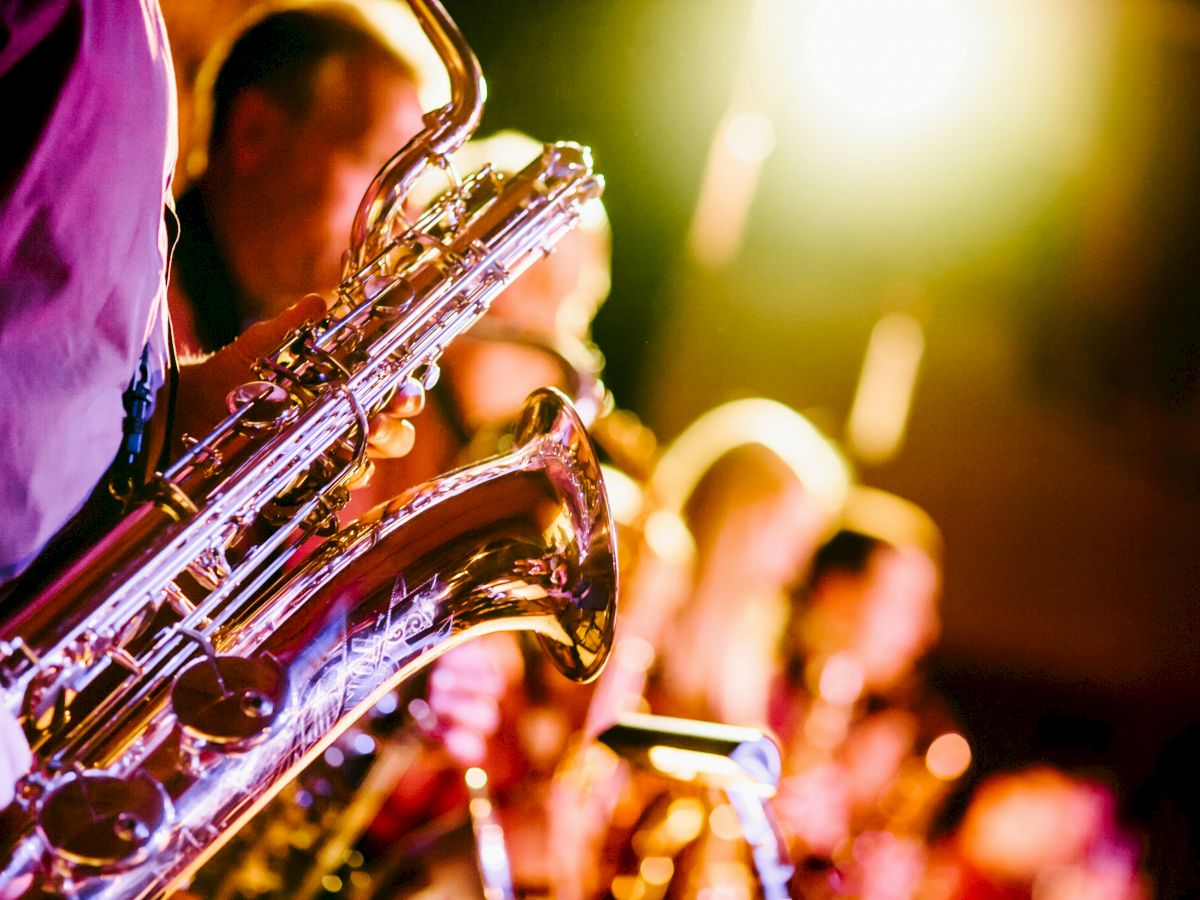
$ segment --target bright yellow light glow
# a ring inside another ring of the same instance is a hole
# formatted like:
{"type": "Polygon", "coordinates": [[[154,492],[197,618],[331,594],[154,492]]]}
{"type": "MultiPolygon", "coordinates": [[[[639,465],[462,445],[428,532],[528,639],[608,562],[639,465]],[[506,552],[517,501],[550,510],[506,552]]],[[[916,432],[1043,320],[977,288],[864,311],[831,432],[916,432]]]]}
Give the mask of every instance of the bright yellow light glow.
{"type": "Polygon", "coordinates": [[[725,123],[723,129],[723,137],[731,153],[737,158],[747,163],[760,163],[770,155],[775,143],[775,130],[769,118],[761,113],[753,112],[744,112],[731,116],[725,123]]]}
{"type": "Polygon", "coordinates": [[[629,875],[619,875],[614,878],[610,888],[611,893],[615,900],[633,900],[641,894],[636,889],[640,887],[640,883],[635,876],[629,875]]]}
{"type": "Polygon", "coordinates": [[[926,765],[931,774],[940,779],[948,781],[955,779],[962,775],[970,764],[972,756],[969,744],[963,736],[957,733],[951,732],[940,736],[931,743],[926,754],[926,765]]]}
{"type": "Polygon", "coordinates": [[[952,0],[810,0],[800,18],[799,46],[795,50],[803,90],[828,127],[856,138],[894,138],[928,128],[961,109],[971,98],[978,83],[985,35],[975,4],[952,0]]]}
{"type": "Polygon", "coordinates": [[[476,767],[469,767],[465,773],[465,779],[467,786],[473,790],[481,790],[487,786],[488,780],[487,774],[483,769],[476,767]]]}
{"type": "Polygon", "coordinates": [[[693,781],[700,775],[721,775],[733,779],[741,776],[741,769],[732,761],[725,757],[663,745],[655,745],[648,750],[648,758],[653,767],[664,774],[681,781],[693,781]]]}
{"type": "Polygon", "coordinates": [[[677,512],[660,509],[648,515],[644,527],[644,537],[651,550],[660,558],[669,562],[681,563],[691,558],[694,551],[691,534],[677,512]]]}
{"type": "MultiPolygon", "coordinates": [[[[770,129],[770,122],[757,113],[736,113],[731,110],[726,115],[713,139],[694,216],[689,230],[688,241],[692,256],[707,267],[715,269],[725,265],[739,253],[746,220],[756,191],[764,159],[770,148],[764,146],[763,120],[770,129]]],[[[773,146],[773,129],[769,140],[773,146]]]]}
{"type": "Polygon", "coordinates": [[[703,827],[705,818],[703,804],[696,798],[687,797],[674,800],[670,805],[664,828],[672,841],[680,846],[689,842],[698,835],[703,827]]]}
{"type": "Polygon", "coordinates": [[[789,164],[786,170],[769,166],[764,178],[794,173],[799,182],[788,197],[819,230],[823,246],[856,255],[865,250],[915,263],[942,262],[1028,225],[1067,178],[1091,165],[1102,134],[1104,101],[1108,95],[1117,55],[1118,5],[1081,0],[823,0],[796,0],[779,8],[786,16],[774,33],[790,66],[787,98],[791,115],[772,114],[789,164]]]}
{"type": "Polygon", "coordinates": [[[670,857],[652,856],[643,860],[639,869],[639,873],[645,882],[651,885],[665,885],[669,883],[674,873],[674,866],[670,857]]]}

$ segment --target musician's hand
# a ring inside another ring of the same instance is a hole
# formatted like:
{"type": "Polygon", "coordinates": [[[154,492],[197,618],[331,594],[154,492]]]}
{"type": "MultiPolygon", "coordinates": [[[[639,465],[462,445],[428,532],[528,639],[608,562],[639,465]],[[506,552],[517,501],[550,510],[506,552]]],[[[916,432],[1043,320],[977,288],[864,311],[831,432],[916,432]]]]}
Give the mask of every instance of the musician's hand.
{"type": "Polygon", "coordinates": [[[415,430],[410,419],[421,412],[425,403],[424,389],[418,380],[410,379],[400,385],[387,407],[371,419],[368,446],[368,455],[374,458],[398,458],[407,455],[415,443],[415,430]]]}
{"type": "Polygon", "coordinates": [[[500,700],[509,685],[521,676],[522,667],[519,649],[510,635],[498,634],[473,640],[448,652],[437,661],[430,675],[428,705],[431,714],[425,725],[427,731],[441,740],[447,753],[463,766],[480,764],[485,757],[488,739],[500,725],[500,700]]]}
{"type": "Polygon", "coordinates": [[[226,347],[204,358],[186,362],[181,366],[179,390],[172,437],[172,457],[177,459],[185,448],[184,435],[194,438],[203,436],[228,415],[226,396],[235,388],[255,378],[251,367],[258,358],[276,349],[288,332],[308,321],[318,319],[324,315],[327,303],[320,295],[310,294],[275,317],[253,325],[226,347]]]}
{"type": "Polygon", "coordinates": [[[7,807],[14,797],[14,791],[17,780],[31,769],[32,759],[29,747],[21,727],[4,706],[0,704],[0,809],[7,807]]]}
{"type": "MultiPolygon", "coordinates": [[[[233,389],[255,377],[251,369],[258,358],[274,351],[290,331],[309,321],[320,319],[326,312],[326,300],[318,294],[309,294],[274,318],[257,323],[249,328],[228,346],[205,358],[182,367],[174,433],[174,457],[183,450],[182,435],[203,436],[228,414],[225,398],[233,389]]],[[[408,417],[418,414],[424,403],[424,393],[419,383],[412,381],[403,384],[387,408],[372,418],[368,446],[369,455],[377,458],[405,456],[413,446],[415,433],[408,417]]]]}

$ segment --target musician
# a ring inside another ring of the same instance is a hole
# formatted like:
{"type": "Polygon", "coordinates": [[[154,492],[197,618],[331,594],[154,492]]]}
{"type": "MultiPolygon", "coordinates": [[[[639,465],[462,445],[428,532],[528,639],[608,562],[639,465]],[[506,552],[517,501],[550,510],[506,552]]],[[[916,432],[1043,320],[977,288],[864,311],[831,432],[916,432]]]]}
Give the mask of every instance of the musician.
{"type": "Polygon", "coordinates": [[[204,171],[177,201],[182,231],[173,259],[170,306],[177,345],[184,354],[206,353],[227,345],[250,324],[274,315],[308,291],[330,294],[340,281],[342,258],[357,205],[380,166],[422,128],[421,77],[396,44],[352,2],[324,2],[264,9],[244,24],[226,51],[211,53],[200,74],[197,105],[209,124],[206,152],[194,151],[193,167],[204,171]]]}
{"type": "MultiPolygon", "coordinates": [[[[0,584],[23,572],[71,516],[94,530],[105,518],[86,505],[90,497],[105,497],[110,467],[116,483],[137,480],[139,467],[155,462],[144,435],[166,419],[169,346],[165,293],[172,178],[176,152],[175,101],[170,52],[157,4],[122,0],[61,0],[47,4],[2,4],[0,20],[6,39],[0,50],[0,94],[6,128],[0,175],[0,584]]],[[[221,417],[226,393],[246,378],[246,362],[278,343],[286,331],[322,312],[324,301],[313,295],[252,330],[226,351],[180,371],[176,428],[201,434],[221,417]]],[[[13,777],[28,766],[28,749],[8,715],[0,719],[0,807],[10,799],[13,777]]],[[[387,427],[373,441],[384,453],[406,449],[386,437],[387,427]]]]}
{"type": "MultiPolygon", "coordinates": [[[[1124,828],[1117,817],[1117,797],[1112,787],[1090,774],[1077,774],[1040,764],[1019,770],[991,775],[978,786],[956,831],[936,849],[931,867],[936,874],[922,896],[937,900],[1071,900],[1075,898],[1105,898],[1109,900],[1148,900],[1150,885],[1139,864],[1143,851],[1139,837],[1124,828]]],[[[1193,896],[1166,892],[1164,896],[1193,896]]]]}
{"type": "MultiPolygon", "coordinates": [[[[482,325],[448,346],[442,360],[443,377],[414,422],[422,437],[404,458],[377,459],[371,482],[356,490],[343,517],[357,516],[420,481],[432,479],[452,468],[497,453],[504,429],[513,424],[529,392],[548,383],[572,392],[581,384],[600,386],[594,370],[601,363],[587,343],[591,320],[608,293],[610,235],[603,209],[597,204],[575,230],[563,238],[549,257],[539,261],[496,298],[482,325]]],[[[369,869],[382,868],[390,850],[419,827],[467,807],[461,769],[486,760],[498,788],[514,778],[531,709],[524,692],[541,655],[525,660],[513,635],[497,634],[471,640],[440,657],[429,672],[427,693],[417,698],[410,689],[399,692],[419,730],[431,738],[420,753],[407,749],[408,767],[357,846],[369,869]],[[496,750],[505,757],[499,766],[496,750]]],[[[505,132],[469,143],[453,157],[456,169],[464,175],[487,163],[507,175],[521,170],[542,152],[542,144],[516,132],[505,132]]],[[[257,867],[243,863],[270,841],[244,833],[199,876],[202,892],[229,891],[243,870],[252,881],[257,867]],[[236,843],[244,838],[248,851],[236,843]]],[[[379,742],[410,748],[414,729],[403,727],[374,735],[379,742]]],[[[277,890],[285,889],[288,866],[273,859],[270,878],[277,890]]],[[[317,763],[297,783],[338,780],[317,763]]],[[[433,178],[422,184],[418,204],[429,202],[439,183],[433,178]]],[[[552,673],[547,680],[572,688],[566,680],[552,673]]],[[[267,809],[266,817],[287,815],[275,807],[267,809]]],[[[254,886],[238,883],[234,889],[250,893],[254,886]]]]}
{"type": "Polygon", "coordinates": [[[818,551],[808,578],[795,593],[781,643],[782,666],[772,684],[768,722],[785,746],[785,775],[775,802],[795,856],[808,862],[804,895],[824,896],[825,868],[836,864],[846,890],[876,897],[872,884],[890,884],[888,896],[917,896],[924,868],[926,828],[946,790],[946,781],[928,775],[923,764],[904,775],[909,759],[920,761],[930,740],[955,729],[953,719],[920,680],[915,666],[938,639],[941,536],[931,519],[915,505],[882,491],[860,487],[852,490],[839,532],[818,551]],[[908,790],[906,811],[891,818],[883,813],[899,789],[908,790]],[[853,855],[846,851],[847,839],[855,839],[853,855]]]}
{"type": "MultiPolygon", "coordinates": [[[[341,255],[357,201],[384,159],[420,129],[419,72],[355,7],[348,3],[320,3],[267,11],[238,34],[227,53],[213,55],[202,78],[200,106],[211,105],[207,168],[178,202],[184,231],[173,259],[171,310],[180,346],[193,352],[216,349],[261,315],[270,314],[296,286],[331,287],[339,280],[341,255]]],[[[528,344],[464,337],[448,347],[442,361],[443,377],[426,408],[413,419],[423,437],[400,454],[376,454],[374,476],[356,490],[341,518],[347,521],[419,482],[432,479],[476,455],[493,455],[496,445],[467,449],[474,436],[487,425],[512,422],[529,392],[545,383],[571,388],[562,360],[537,348],[566,342],[571,359],[598,366],[586,341],[592,318],[608,290],[609,233],[602,208],[595,208],[582,228],[564,238],[551,257],[535,265],[495,301],[489,316],[529,339],[528,344]]],[[[500,721],[496,699],[513,681],[521,665],[509,636],[475,640],[441,657],[430,673],[421,725],[436,741],[431,768],[479,763],[500,721]]],[[[510,131],[469,145],[455,156],[455,165],[464,175],[487,163],[513,174],[537,157],[542,144],[510,131]]],[[[403,834],[432,807],[447,807],[446,783],[413,771],[404,784],[433,786],[392,800],[384,827],[389,835],[403,834]]],[[[424,203],[446,184],[431,176],[421,183],[424,203]]]]}
{"type": "MultiPolygon", "coordinates": [[[[647,489],[657,511],[647,537],[660,548],[669,543],[673,551],[642,554],[646,562],[624,576],[623,608],[613,658],[599,682],[588,718],[592,737],[624,710],[649,708],[653,713],[747,725],[765,723],[769,688],[777,662],[773,651],[786,617],[788,587],[808,569],[814,551],[835,526],[849,486],[850,471],[831,442],[800,415],[780,403],[757,398],[731,402],[708,412],[687,428],[657,461],[647,489]],[[667,520],[684,530],[668,542],[667,520]],[[627,651],[652,647],[658,659],[627,651]],[[630,662],[640,655],[641,673],[630,662]]],[[[586,752],[579,754],[580,770],[561,773],[549,814],[554,846],[550,861],[558,897],[603,896],[632,817],[653,806],[666,787],[661,780],[629,784],[619,775],[594,783],[586,752]],[[612,818],[624,819],[601,849],[612,818]]],[[[624,860],[634,872],[638,861],[624,860]]]]}

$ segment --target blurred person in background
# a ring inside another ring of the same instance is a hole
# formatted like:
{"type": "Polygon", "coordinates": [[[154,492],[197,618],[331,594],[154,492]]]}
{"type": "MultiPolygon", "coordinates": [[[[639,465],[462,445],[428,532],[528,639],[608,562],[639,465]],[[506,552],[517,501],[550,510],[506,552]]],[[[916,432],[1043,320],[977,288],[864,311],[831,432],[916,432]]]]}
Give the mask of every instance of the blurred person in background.
{"type": "MultiPolygon", "coordinates": [[[[566,680],[542,670],[540,652],[527,650],[513,635],[501,634],[473,640],[443,655],[431,669],[425,689],[410,685],[377,721],[363,723],[336,746],[347,768],[321,760],[303,775],[289,797],[306,796],[311,813],[298,820],[294,811],[276,808],[238,850],[241,862],[215,860],[214,870],[200,873],[198,886],[216,891],[218,884],[249,895],[262,888],[287,891],[294,884],[296,855],[309,859],[307,841],[329,837],[309,819],[335,819],[340,802],[356,805],[357,779],[374,758],[405,756],[404,774],[390,787],[358,844],[363,865],[379,869],[403,856],[405,839],[418,827],[441,821],[457,823],[466,807],[463,768],[484,759],[488,740],[502,722],[509,726],[497,741],[519,743],[531,716],[524,700],[526,684],[554,681],[569,690],[566,680]],[[297,843],[268,821],[292,821],[291,832],[297,843]],[[369,734],[374,743],[365,756],[355,747],[369,734]],[[414,732],[433,739],[426,747],[414,746],[414,732]],[[331,800],[320,797],[315,787],[327,790],[335,784],[331,800]],[[507,689],[509,695],[503,708],[496,701],[507,689]]],[[[602,360],[588,340],[591,320],[608,292],[609,230],[602,206],[589,206],[579,227],[498,296],[485,319],[447,348],[441,360],[442,377],[415,421],[422,435],[407,462],[377,458],[371,481],[355,490],[343,515],[346,520],[390,500],[415,484],[500,451],[505,430],[513,425],[529,392],[550,383],[575,396],[586,418],[611,411],[598,374],[602,360]]],[[[541,154],[542,144],[508,131],[485,140],[470,142],[453,157],[456,169],[464,175],[489,161],[497,171],[513,174],[541,154]]],[[[431,192],[447,184],[435,172],[419,183],[417,206],[433,201],[431,192]]],[[[506,769],[520,764],[512,761],[500,768],[498,783],[503,786],[506,769]]],[[[514,760],[526,748],[512,746],[514,760]]]]}
{"type": "MultiPolygon", "coordinates": [[[[641,547],[632,571],[623,568],[622,612],[612,661],[600,679],[588,715],[585,739],[590,739],[625,711],[652,711],[657,714],[751,725],[766,723],[770,685],[778,664],[775,649],[786,620],[789,587],[808,569],[813,553],[837,523],[850,481],[849,470],[832,443],[796,412],[774,401],[756,398],[727,403],[701,416],[675,440],[656,463],[649,481],[641,547]]],[[[637,877],[643,852],[656,841],[657,811],[683,788],[667,789],[660,778],[632,777],[586,740],[559,772],[548,810],[554,855],[548,859],[558,897],[596,897],[637,877]]],[[[681,859],[672,889],[691,890],[694,859],[681,859]]],[[[713,886],[728,889],[735,885],[723,874],[713,886]]]]}
{"type": "Polygon", "coordinates": [[[851,491],[839,532],[817,551],[810,573],[794,595],[781,647],[783,663],[772,686],[768,721],[784,745],[784,778],[775,801],[794,857],[802,864],[798,879],[806,896],[841,895],[871,899],[920,897],[927,831],[949,786],[969,765],[970,751],[946,709],[929,692],[916,669],[939,635],[938,602],[942,540],[936,525],[921,509],[897,496],[861,486],[851,491]]]}
{"type": "Polygon", "coordinates": [[[387,35],[352,0],[318,0],[308,3],[261,7],[243,23],[231,42],[212,52],[199,77],[197,107],[208,128],[203,171],[177,202],[181,233],[173,258],[170,305],[177,346],[183,354],[200,354],[224,347],[253,322],[270,317],[308,291],[330,295],[341,280],[342,260],[357,205],[380,167],[423,128],[419,74],[387,35]]]}
{"type": "Polygon", "coordinates": [[[975,791],[956,832],[938,848],[924,896],[940,900],[1146,900],[1151,894],[1139,866],[1141,843],[1118,823],[1116,797],[1111,787],[1093,778],[1075,775],[1043,764],[1015,772],[996,774],[983,781],[975,791]]]}
{"type": "Polygon", "coordinates": [[[816,550],[837,521],[849,476],[832,444],[802,417],[780,405],[754,400],[732,402],[701,417],[674,442],[659,464],[660,483],[672,470],[694,466],[697,456],[710,452],[716,430],[736,435],[740,443],[706,462],[686,489],[681,516],[696,546],[686,599],[671,632],[660,641],[658,673],[650,690],[651,706],[665,714],[737,724],[766,723],[768,690],[778,661],[773,650],[786,618],[788,587],[808,570],[816,550]]]}

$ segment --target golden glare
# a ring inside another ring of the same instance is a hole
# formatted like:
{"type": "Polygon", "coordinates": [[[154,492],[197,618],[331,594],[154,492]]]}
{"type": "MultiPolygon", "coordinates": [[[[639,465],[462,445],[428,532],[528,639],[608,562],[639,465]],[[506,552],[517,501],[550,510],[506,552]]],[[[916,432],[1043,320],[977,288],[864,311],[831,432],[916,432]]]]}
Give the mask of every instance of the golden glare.
{"type": "Polygon", "coordinates": [[[978,5],[954,0],[910,0],[904,4],[888,0],[811,0],[801,11],[796,57],[801,90],[828,128],[854,139],[897,139],[933,127],[962,110],[970,102],[980,79],[980,65],[986,46],[985,22],[978,14],[978,5]]]}
{"type": "Polygon", "coordinates": [[[742,837],[743,831],[741,823],[733,806],[725,802],[715,807],[709,815],[709,826],[715,836],[723,841],[736,841],[742,837]]]}
{"type": "Polygon", "coordinates": [[[1102,102],[1113,67],[1115,47],[1112,5],[1084,0],[976,0],[967,4],[956,0],[802,0],[794,5],[785,28],[795,39],[788,47],[791,118],[773,118],[791,152],[788,171],[801,180],[795,195],[808,216],[821,223],[821,239],[831,247],[856,248],[864,241],[876,252],[902,252],[910,259],[938,259],[1020,228],[1036,215],[1065,179],[1087,167],[1100,140],[1102,102]]]}
{"type": "Polygon", "coordinates": [[[696,837],[703,828],[705,816],[703,804],[697,798],[685,797],[673,801],[670,806],[664,827],[671,840],[680,845],[686,844],[696,837]]]}
{"type": "Polygon", "coordinates": [[[661,773],[680,781],[693,781],[702,774],[712,777],[736,779],[741,775],[741,769],[732,760],[721,756],[664,745],[655,745],[648,750],[648,758],[651,765],[661,773]]]}
{"type": "Polygon", "coordinates": [[[476,767],[469,767],[464,776],[467,786],[473,790],[481,790],[487,786],[488,780],[487,774],[483,769],[476,767]]]}
{"type": "Polygon", "coordinates": [[[950,732],[940,736],[931,743],[926,754],[926,766],[929,772],[941,780],[949,781],[960,777],[970,765],[972,757],[971,749],[967,741],[961,734],[950,732]]]}
{"type": "Polygon", "coordinates": [[[640,890],[641,884],[634,875],[619,875],[614,878],[610,887],[610,891],[615,900],[634,900],[645,892],[640,890]]]}
{"type": "Polygon", "coordinates": [[[669,883],[674,873],[674,864],[670,858],[659,856],[650,856],[643,860],[639,869],[640,876],[649,885],[665,885],[669,883]]]}
{"type": "MultiPolygon", "coordinates": [[[[763,161],[770,150],[762,124],[771,129],[769,120],[757,113],[739,113],[730,111],[720,125],[712,143],[693,219],[689,231],[688,242],[693,258],[709,268],[716,269],[731,261],[740,251],[744,228],[757,187],[763,161]]],[[[773,147],[774,139],[772,127],[769,143],[773,147]]]]}

